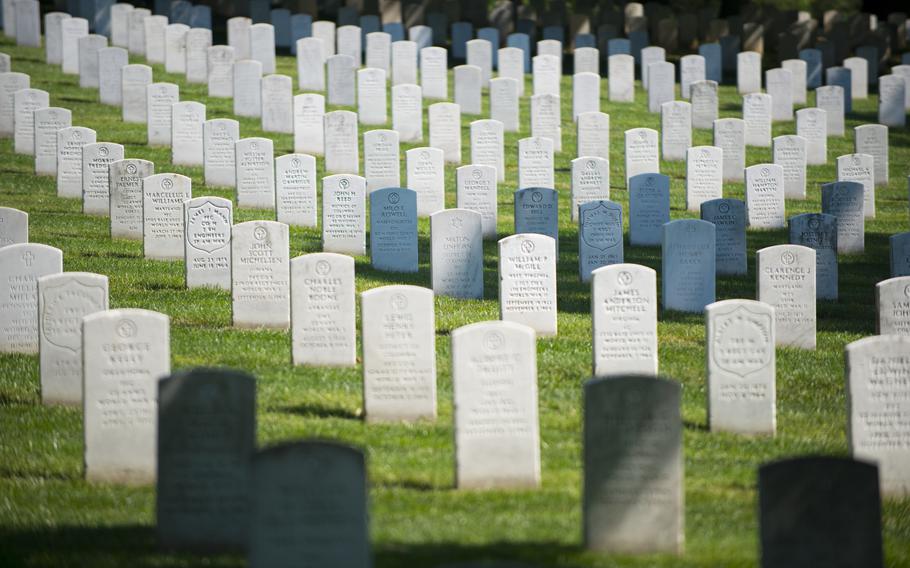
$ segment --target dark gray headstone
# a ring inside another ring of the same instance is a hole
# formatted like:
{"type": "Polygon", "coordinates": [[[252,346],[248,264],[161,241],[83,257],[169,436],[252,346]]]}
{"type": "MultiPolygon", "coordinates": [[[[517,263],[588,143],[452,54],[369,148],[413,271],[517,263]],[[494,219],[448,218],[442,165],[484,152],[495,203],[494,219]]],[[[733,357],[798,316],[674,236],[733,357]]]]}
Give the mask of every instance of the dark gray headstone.
{"type": "Polygon", "coordinates": [[[701,204],[701,219],[714,224],[716,233],[716,273],[726,275],[743,275],[747,274],[746,237],[746,222],[745,203],[741,200],[724,198],[711,200],[701,204]]]}
{"type": "Polygon", "coordinates": [[[838,300],[838,218],[824,213],[807,213],[792,217],[788,220],[789,230],[789,242],[816,250],[816,299],[838,300]]]}
{"type": "Polygon", "coordinates": [[[549,236],[556,240],[558,249],[558,194],[556,190],[547,188],[523,188],[514,193],[514,215],[515,233],[535,233],[549,236]]]}
{"type": "Polygon", "coordinates": [[[839,86],[843,88],[844,96],[844,111],[848,113],[852,112],[852,73],[848,68],[842,67],[828,67],[826,71],[825,86],[839,86]]]}
{"type": "Polygon", "coordinates": [[[378,270],[396,272],[418,272],[418,264],[417,192],[410,189],[389,187],[373,191],[369,194],[370,208],[370,250],[372,267],[378,270]]]}
{"type": "Polygon", "coordinates": [[[594,270],[600,267],[623,262],[623,237],[622,208],[620,204],[609,200],[600,200],[585,203],[579,206],[578,252],[580,276],[583,282],[589,281],[594,270]]]}
{"type": "Polygon", "coordinates": [[[629,178],[629,236],[630,244],[634,246],[659,246],[661,242],[662,226],[670,221],[670,181],[669,176],[655,173],[644,173],[629,178]]]}

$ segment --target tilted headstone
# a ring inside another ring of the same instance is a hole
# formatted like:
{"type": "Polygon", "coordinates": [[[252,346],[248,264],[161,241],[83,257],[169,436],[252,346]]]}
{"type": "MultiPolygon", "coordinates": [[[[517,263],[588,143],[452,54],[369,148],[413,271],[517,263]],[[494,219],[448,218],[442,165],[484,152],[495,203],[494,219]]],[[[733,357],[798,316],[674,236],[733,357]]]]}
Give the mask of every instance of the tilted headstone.
{"type": "Polygon", "coordinates": [[[285,565],[290,558],[295,562],[357,568],[368,568],[371,564],[367,507],[367,488],[365,458],[360,450],[331,442],[306,441],[284,444],[260,451],[253,457],[251,493],[252,511],[249,522],[249,567],[254,568],[269,568],[285,565]],[[313,514],[317,511],[325,511],[331,514],[313,514]]]}
{"type": "Polygon", "coordinates": [[[260,117],[262,107],[261,88],[263,68],[260,62],[248,59],[234,61],[233,67],[233,114],[240,117],[260,117]]]}
{"type": "Polygon", "coordinates": [[[275,161],[276,219],[280,222],[293,226],[316,227],[317,208],[316,203],[316,161],[313,156],[302,154],[288,154],[278,157],[275,161]]]}
{"type": "Polygon", "coordinates": [[[745,201],[749,227],[769,229],[783,228],[785,224],[784,172],[781,166],[774,164],[756,164],[745,169],[745,201]]]}
{"type": "Polygon", "coordinates": [[[864,188],[864,214],[866,218],[875,218],[875,212],[874,158],[866,154],[849,154],[837,157],[837,181],[854,181],[862,184],[864,188]]]}
{"type": "Polygon", "coordinates": [[[325,113],[324,118],[324,136],[325,172],[329,174],[339,173],[358,174],[359,170],[358,118],[355,112],[338,110],[325,113]]]}
{"type": "Polygon", "coordinates": [[[325,116],[325,99],[323,95],[312,93],[305,93],[293,96],[294,141],[294,152],[319,156],[324,155],[325,149],[324,124],[325,116]]]}
{"type": "Polygon", "coordinates": [[[15,244],[24,243],[28,243],[28,213],[13,208],[0,206],[0,248],[15,244]]]}
{"type": "Polygon", "coordinates": [[[888,127],[880,124],[864,124],[854,128],[854,151],[858,154],[867,154],[873,156],[874,162],[874,185],[887,185],[889,181],[889,152],[888,127]]]}
{"type": "Polygon", "coordinates": [[[411,84],[399,84],[392,87],[391,101],[393,129],[399,132],[400,142],[421,142],[423,138],[423,117],[421,88],[417,85],[411,84]]]}
{"type": "Polygon", "coordinates": [[[757,92],[748,94],[743,97],[742,111],[745,124],[745,142],[747,146],[764,147],[771,147],[772,100],[769,94],[757,92]]]}
{"type": "Polygon", "coordinates": [[[431,279],[435,295],[462,298],[482,299],[484,290],[482,215],[478,212],[464,209],[448,209],[434,213],[430,218],[431,241],[431,279]]]}
{"type": "Polygon", "coordinates": [[[170,320],[166,314],[140,309],[120,309],[95,312],[84,317],[82,321],[84,467],[86,479],[91,482],[114,483],[135,485],[153,483],[156,477],[157,461],[156,444],[158,428],[157,412],[158,400],[157,381],[170,373],[170,320]]]}
{"type": "Polygon", "coordinates": [[[661,174],[650,173],[636,175],[629,179],[629,241],[632,246],[659,246],[661,242],[662,226],[670,220],[670,187],[669,177],[661,174]]]}
{"type": "Polygon", "coordinates": [[[878,471],[875,465],[846,458],[817,456],[795,458],[763,464],[758,470],[759,524],[762,568],[793,568],[813,564],[833,566],[861,565],[877,568],[883,567],[881,512],[878,471]]]}
{"type": "Polygon", "coordinates": [[[436,418],[436,366],[434,296],[433,291],[422,287],[406,285],[391,285],[371,289],[361,294],[364,412],[367,423],[431,420],[436,418]]]}
{"type": "Polygon", "coordinates": [[[275,203],[274,157],[273,140],[266,138],[240,138],[235,144],[236,192],[238,207],[275,210],[275,203]]]}
{"type": "Polygon", "coordinates": [[[197,368],[173,374],[158,382],[156,516],[158,541],[165,549],[204,550],[242,550],[247,542],[246,524],[250,508],[249,496],[250,464],[256,446],[256,379],[245,372],[223,369],[197,368]]]}
{"type": "Polygon", "coordinates": [[[622,208],[620,204],[607,200],[599,200],[584,203],[578,207],[579,211],[578,248],[580,277],[583,282],[590,281],[592,272],[602,266],[623,263],[623,241],[622,208]]]}
{"type": "Polygon", "coordinates": [[[292,360],[295,365],[355,366],[356,362],[356,342],[354,269],[354,260],[348,256],[332,253],[311,253],[291,259],[291,332],[292,360]]]}
{"type": "Polygon", "coordinates": [[[221,187],[234,188],[236,184],[236,162],[235,145],[239,138],[240,127],[238,121],[227,118],[209,119],[203,124],[204,172],[205,185],[211,187],[221,187]]]}
{"type": "Polygon", "coordinates": [[[788,222],[789,226],[789,244],[801,245],[816,251],[816,299],[837,300],[838,296],[838,227],[838,219],[831,215],[823,213],[807,213],[791,217],[788,222]]]}
{"type": "Polygon", "coordinates": [[[36,110],[49,107],[49,93],[45,90],[26,88],[15,92],[13,96],[13,125],[14,151],[18,154],[35,155],[35,126],[34,119],[36,110]]]}
{"type": "Polygon", "coordinates": [[[540,450],[538,408],[536,346],[534,331],[526,326],[510,322],[480,322],[452,330],[452,376],[455,406],[456,487],[460,489],[533,488],[540,484],[540,450]],[[507,360],[512,363],[504,366],[498,363],[507,360]],[[508,410],[488,411],[492,408],[508,410]]]}
{"type": "Polygon", "coordinates": [[[584,413],[583,456],[584,461],[583,502],[584,546],[590,550],[620,553],[681,553],[684,539],[684,493],[683,426],[680,411],[680,387],[678,383],[660,378],[627,375],[590,380],[584,386],[584,413]]]}
{"type": "Polygon", "coordinates": [[[91,144],[87,144],[82,147],[82,186],[83,214],[108,216],[110,211],[110,177],[109,168],[111,163],[124,159],[124,146],[116,143],[102,142],[91,144]]]}
{"type": "Polygon", "coordinates": [[[389,272],[418,272],[418,264],[417,192],[410,189],[394,187],[386,187],[369,192],[370,210],[370,244],[371,264],[374,269],[389,272]]]}
{"type": "Polygon", "coordinates": [[[723,160],[722,168],[723,172],[723,181],[743,181],[746,160],[745,137],[746,125],[744,119],[734,118],[724,118],[713,121],[713,145],[721,149],[723,160]]]}
{"type": "Polygon", "coordinates": [[[39,293],[37,283],[39,278],[61,273],[63,269],[63,254],[61,250],[44,244],[21,242],[0,247],[0,266],[3,276],[0,280],[0,353],[15,353],[34,354],[39,353],[39,293]]]}
{"type": "Polygon", "coordinates": [[[578,207],[587,202],[603,200],[610,200],[610,173],[608,160],[601,157],[587,156],[574,159],[571,163],[571,218],[574,222],[579,218],[578,207]]]}
{"type": "Polygon", "coordinates": [[[705,308],[706,331],[707,393],[708,425],[712,432],[723,431],[744,434],[757,434],[774,435],[776,430],[776,366],[774,324],[774,307],[754,300],[735,299],[712,303],[705,308]]]}
{"type": "Polygon", "coordinates": [[[777,245],[758,250],[756,256],[757,290],[758,300],[775,307],[775,334],[778,345],[814,350],[816,345],[816,254],[814,250],[801,245],[777,245]]]}
{"type": "Polygon", "coordinates": [[[139,159],[125,159],[111,163],[109,167],[110,181],[110,218],[111,238],[122,238],[132,240],[143,240],[143,179],[154,174],[155,164],[150,161],[139,159]]]}
{"type": "Polygon", "coordinates": [[[364,255],[366,251],[366,188],[365,179],[357,175],[337,174],[322,178],[322,248],[324,252],[333,252],[352,255],[364,255]]]}
{"type": "Polygon", "coordinates": [[[593,376],[623,375],[628,373],[649,375],[656,374],[658,369],[658,357],[656,272],[650,268],[636,264],[624,264],[620,263],[602,267],[593,271],[591,293],[593,376]]]}
{"type": "Polygon", "coordinates": [[[192,198],[191,179],[184,175],[169,173],[160,173],[143,179],[143,250],[145,259],[166,260],[178,260],[184,258],[184,244],[185,240],[183,210],[183,202],[192,198]]]}
{"type": "Polygon", "coordinates": [[[147,123],[148,111],[148,88],[152,83],[152,70],[150,66],[141,64],[124,65],[121,70],[122,116],[124,123],[147,123]]]}
{"type": "Polygon", "coordinates": [[[692,105],[685,101],[669,101],[661,104],[661,139],[662,159],[669,161],[680,161],[685,160],[688,148],[692,146],[692,105]]]}
{"type": "Polygon", "coordinates": [[[836,217],[837,239],[836,237],[837,254],[863,254],[865,246],[864,188],[861,183],[848,181],[823,184],[821,190],[821,202],[822,212],[836,217]]]}
{"type": "Polygon", "coordinates": [[[659,173],[658,133],[654,129],[644,128],[635,128],[625,131],[624,135],[625,143],[625,173],[626,187],[629,187],[629,180],[636,175],[644,173],[659,173]]]}
{"type": "Polygon", "coordinates": [[[269,132],[289,134],[294,134],[293,109],[293,89],[291,76],[283,75],[273,75],[263,77],[261,83],[262,94],[261,125],[263,132],[269,132]]]}
{"type": "Polygon", "coordinates": [[[556,279],[556,244],[554,238],[538,234],[517,234],[499,240],[499,281],[500,319],[530,326],[540,336],[555,336],[557,332],[556,279]]]}
{"type": "Polygon", "coordinates": [[[82,199],[83,193],[83,180],[82,157],[83,147],[87,144],[96,143],[96,132],[89,128],[76,126],[61,129],[57,131],[57,152],[56,185],[58,197],[82,199]]]}
{"type": "Polygon", "coordinates": [[[249,221],[233,225],[231,240],[231,270],[232,320],[234,328],[261,328],[288,329],[290,322],[290,276],[289,253],[289,230],[287,225],[274,221],[249,221]]]}
{"type": "Polygon", "coordinates": [[[209,287],[227,290],[231,290],[231,237],[233,222],[233,206],[230,200],[218,197],[207,196],[190,199],[183,203],[185,280],[187,289],[209,287]]]}
{"type": "Polygon", "coordinates": [[[876,284],[877,326],[876,330],[879,335],[895,335],[910,336],[910,277],[904,276],[885,280],[876,284]]]}
{"type": "Polygon", "coordinates": [[[745,205],[743,201],[736,199],[714,199],[701,204],[701,219],[715,224],[716,244],[716,273],[724,275],[745,275],[747,271],[746,244],[746,220],[745,205]]]}
{"type": "Polygon", "coordinates": [[[686,165],[686,206],[688,211],[696,212],[700,210],[701,203],[713,199],[721,198],[723,186],[723,149],[713,146],[694,146],[687,150],[686,165]]]}
{"type": "Polygon", "coordinates": [[[715,225],[706,221],[691,219],[679,219],[663,225],[661,256],[662,268],[661,273],[662,305],[665,310],[674,310],[686,312],[701,313],[705,306],[715,301],[716,260],[715,243],[715,225]]]}
{"type": "MultiPolygon", "coordinates": [[[[577,157],[598,157],[609,160],[610,142],[610,118],[608,114],[597,111],[589,111],[578,115],[576,122],[576,149],[577,157]]],[[[556,151],[561,150],[557,146],[556,151]]]]}
{"type": "MultiPolygon", "coordinates": [[[[783,167],[784,193],[786,198],[802,200],[806,198],[807,141],[804,137],[797,135],[782,135],[772,139],[772,149],[773,163],[783,167]]],[[[797,111],[797,122],[799,119],[799,111],[797,111]]]]}

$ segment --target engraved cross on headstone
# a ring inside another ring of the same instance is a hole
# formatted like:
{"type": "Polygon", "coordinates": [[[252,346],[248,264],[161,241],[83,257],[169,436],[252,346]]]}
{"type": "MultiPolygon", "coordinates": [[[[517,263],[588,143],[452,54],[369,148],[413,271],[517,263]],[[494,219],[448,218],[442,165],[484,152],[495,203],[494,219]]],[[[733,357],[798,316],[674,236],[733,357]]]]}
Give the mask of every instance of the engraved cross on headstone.
{"type": "Polygon", "coordinates": [[[31,267],[34,259],[34,254],[29,251],[27,251],[22,254],[21,258],[27,267],[31,267]]]}

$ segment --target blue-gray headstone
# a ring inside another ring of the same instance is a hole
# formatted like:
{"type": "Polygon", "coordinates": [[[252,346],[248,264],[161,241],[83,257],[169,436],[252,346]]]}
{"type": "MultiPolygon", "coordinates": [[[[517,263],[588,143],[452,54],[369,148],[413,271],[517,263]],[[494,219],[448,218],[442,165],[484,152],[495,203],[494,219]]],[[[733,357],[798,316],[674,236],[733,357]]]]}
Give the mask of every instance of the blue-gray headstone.
{"type": "Polygon", "coordinates": [[[650,41],[648,32],[643,30],[633,31],[629,33],[630,53],[635,59],[636,63],[640,62],[642,48],[643,49],[648,46],[650,41]]]}
{"type": "Polygon", "coordinates": [[[348,25],[357,25],[359,17],[357,8],[353,6],[343,6],[338,9],[337,24],[338,27],[348,25]]]}
{"type": "Polygon", "coordinates": [[[576,49],[579,48],[588,47],[597,48],[597,40],[594,34],[585,33],[583,34],[577,34],[575,37],[574,44],[576,49]]]}
{"type": "Polygon", "coordinates": [[[608,41],[608,56],[623,54],[631,55],[631,45],[629,39],[621,38],[615,38],[608,41]]]}
{"type": "Polygon", "coordinates": [[[291,14],[288,9],[279,8],[271,11],[270,17],[271,23],[274,28],[274,36],[276,48],[289,48],[291,44],[291,31],[290,20],[291,14]]]}
{"type": "Polygon", "coordinates": [[[400,41],[405,40],[405,32],[403,24],[400,22],[389,22],[383,24],[382,29],[385,32],[389,34],[391,38],[391,42],[400,41]]]}
{"type": "Polygon", "coordinates": [[[527,34],[519,33],[512,33],[507,38],[507,47],[515,47],[521,49],[524,55],[524,73],[529,73],[531,69],[531,54],[530,39],[527,34]]]}
{"type": "Polygon", "coordinates": [[[700,211],[702,220],[715,224],[716,246],[716,273],[723,275],[747,275],[746,226],[746,217],[745,204],[742,200],[725,198],[710,200],[702,203],[700,211]]]}
{"type": "Polygon", "coordinates": [[[558,252],[558,195],[556,190],[548,188],[526,188],[518,190],[514,193],[514,216],[515,234],[526,233],[533,233],[542,234],[553,238],[556,242],[558,252]]]}
{"type": "Polygon", "coordinates": [[[484,27],[477,30],[477,39],[484,39],[490,42],[492,46],[492,62],[494,69],[497,69],[498,61],[498,51],[501,46],[500,41],[499,29],[492,27],[484,27]]]}
{"type": "Polygon", "coordinates": [[[271,5],[270,4],[270,0],[249,0],[249,15],[253,23],[268,23],[269,21],[271,5]]]}
{"type": "Polygon", "coordinates": [[[542,40],[556,40],[565,43],[565,35],[563,26],[559,25],[552,25],[550,26],[545,26],[542,31],[542,40]]]}
{"type": "Polygon", "coordinates": [[[890,238],[891,277],[904,276],[910,276],[910,231],[893,235],[890,238]]]}
{"type": "Polygon", "coordinates": [[[837,224],[838,219],[832,215],[821,213],[807,213],[792,217],[788,220],[789,228],[789,243],[804,246],[816,250],[816,297],[820,299],[837,300],[838,296],[837,224]]]}
{"type": "Polygon", "coordinates": [[[370,251],[372,267],[378,270],[394,272],[418,272],[418,235],[417,212],[417,194],[414,190],[403,188],[384,188],[370,192],[370,251]]]}
{"type": "Polygon", "coordinates": [[[705,76],[706,80],[711,80],[720,84],[722,81],[722,51],[720,43],[707,43],[699,46],[699,54],[705,58],[705,76]]]}
{"type": "Polygon", "coordinates": [[[531,39],[536,37],[537,28],[537,24],[535,20],[526,18],[518,19],[516,26],[516,32],[521,33],[527,35],[531,39]]]}
{"type": "Polygon", "coordinates": [[[715,228],[714,224],[706,221],[691,219],[680,219],[665,224],[663,228],[661,257],[662,261],[661,280],[663,309],[697,313],[703,313],[705,306],[714,302],[716,277],[715,228]]]}
{"type": "Polygon", "coordinates": [[[169,23],[179,23],[190,26],[192,10],[192,3],[186,0],[174,0],[171,4],[170,8],[169,23]]]}
{"type": "Polygon", "coordinates": [[[359,25],[363,33],[362,37],[364,48],[365,50],[365,43],[366,35],[369,33],[381,31],[381,21],[379,16],[374,14],[362,15],[359,20],[359,25]]]}
{"type": "Polygon", "coordinates": [[[583,282],[588,282],[591,278],[592,271],[600,267],[623,262],[623,237],[622,208],[620,204],[607,200],[599,200],[585,203],[579,206],[578,254],[580,277],[583,282]]]}
{"type": "Polygon", "coordinates": [[[656,173],[643,173],[629,178],[629,212],[630,244],[634,246],[659,246],[661,242],[663,224],[670,222],[670,181],[669,176],[656,173]]]}
{"type": "MultiPolygon", "coordinates": [[[[864,195],[865,189],[862,183],[853,181],[842,181],[822,184],[821,197],[822,212],[837,217],[837,250],[839,254],[860,254],[864,253],[865,238],[864,195]]],[[[821,266],[817,263],[817,270],[821,271],[821,266]]]]}
{"type": "Polygon", "coordinates": [[[849,114],[852,110],[852,73],[850,69],[843,67],[829,67],[826,71],[826,85],[830,85],[841,86],[844,90],[844,112],[849,114]]]}
{"type": "Polygon", "coordinates": [[[307,38],[312,36],[312,28],[313,18],[308,14],[295,14],[290,17],[291,37],[291,53],[295,55],[297,51],[296,46],[297,39],[307,38]]]}
{"type": "Polygon", "coordinates": [[[462,60],[466,60],[466,42],[473,39],[473,25],[469,22],[456,22],[452,24],[452,54],[455,59],[462,60]]]}
{"type": "Polygon", "coordinates": [[[445,46],[448,40],[448,19],[446,14],[441,12],[428,12],[426,19],[427,24],[432,30],[432,35],[433,41],[432,45],[441,46],[445,46]]]}
{"type": "Polygon", "coordinates": [[[739,35],[727,35],[720,38],[723,66],[724,71],[735,71],[737,66],[737,56],[740,51],[741,40],[739,35]]]}
{"type": "Polygon", "coordinates": [[[814,89],[822,85],[822,54],[820,50],[816,49],[804,49],[799,52],[799,58],[806,62],[807,67],[806,72],[806,87],[809,89],[814,89]]]}
{"type": "MultiPolygon", "coordinates": [[[[162,15],[169,16],[170,14],[171,0],[154,0],[154,4],[153,15],[162,15]]],[[[79,13],[80,17],[84,15],[79,13]]],[[[254,0],[251,0],[251,4],[254,0]]]]}
{"type": "Polygon", "coordinates": [[[408,39],[416,43],[417,47],[418,57],[422,49],[433,45],[433,37],[432,27],[421,25],[413,26],[408,30],[408,39]]]}
{"type": "Polygon", "coordinates": [[[212,30],[212,14],[211,7],[204,5],[195,5],[192,10],[190,28],[202,28],[212,30]]]}

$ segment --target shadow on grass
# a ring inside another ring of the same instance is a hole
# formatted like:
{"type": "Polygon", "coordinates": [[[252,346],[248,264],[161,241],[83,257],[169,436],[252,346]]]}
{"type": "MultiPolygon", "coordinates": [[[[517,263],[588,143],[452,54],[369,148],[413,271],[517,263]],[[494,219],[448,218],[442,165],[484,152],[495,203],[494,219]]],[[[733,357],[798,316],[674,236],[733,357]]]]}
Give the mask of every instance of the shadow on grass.
{"type": "MultiPolygon", "coordinates": [[[[129,525],[113,527],[66,527],[31,529],[0,529],[0,564],[6,568],[46,566],[90,566],[94,568],[203,566],[221,568],[247,566],[244,553],[202,555],[162,551],[158,546],[155,528],[148,526],[129,525]]],[[[478,545],[468,545],[441,542],[425,544],[381,544],[372,546],[375,568],[439,568],[466,563],[479,568],[488,565],[492,568],[529,568],[558,565],[567,568],[580,566],[565,557],[582,552],[580,548],[556,542],[500,542],[478,545]]]]}
{"type": "Polygon", "coordinates": [[[271,410],[279,412],[298,415],[307,418],[337,418],[351,420],[361,420],[363,417],[354,410],[341,407],[333,407],[317,404],[301,404],[299,405],[278,407],[271,410]]]}

